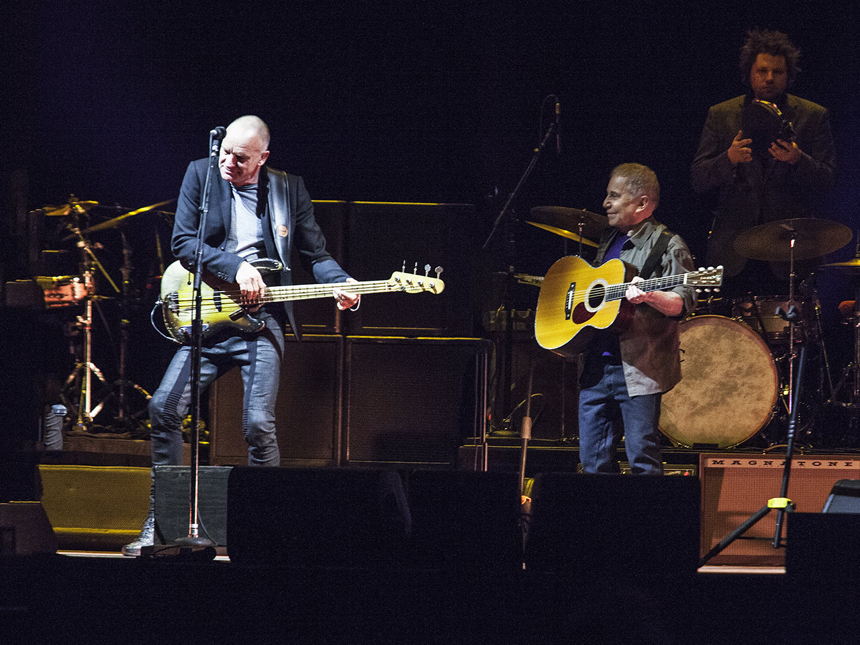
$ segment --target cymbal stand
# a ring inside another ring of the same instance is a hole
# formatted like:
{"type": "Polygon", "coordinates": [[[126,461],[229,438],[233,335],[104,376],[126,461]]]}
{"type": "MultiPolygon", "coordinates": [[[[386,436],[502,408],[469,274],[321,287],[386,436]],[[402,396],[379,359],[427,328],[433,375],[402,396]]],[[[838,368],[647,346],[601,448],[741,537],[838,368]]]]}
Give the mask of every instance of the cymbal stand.
{"type": "Polygon", "coordinates": [[[790,249],[789,301],[785,311],[777,307],[777,314],[789,323],[789,343],[787,355],[788,362],[787,411],[790,417],[793,412],[795,403],[794,396],[794,370],[796,354],[795,348],[796,326],[799,314],[794,298],[796,275],[795,270],[794,251],[797,237],[795,232],[791,232],[790,249]]]}
{"type": "Polygon", "coordinates": [[[78,239],[77,247],[81,250],[84,282],[86,293],[85,316],[77,316],[77,325],[82,329],[83,341],[81,359],[65,382],[63,390],[65,393],[80,378],[79,396],[76,404],[70,400],[68,396],[63,396],[64,402],[69,409],[77,411],[76,431],[87,432],[94,419],[104,406],[104,399],[93,409],[92,404],[92,376],[94,375],[105,385],[105,377],[92,360],[93,303],[96,298],[93,267],[98,268],[117,293],[118,288],[96,256],[90,241],[82,232],[78,217],[86,212],[77,205],[71,210],[75,215],[68,227],[78,239]]]}
{"type": "Polygon", "coordinates": [[[92,272],[88,269],[84,273],[84,282],[87,292],[85,308],[85,315],[77,317],[77,325],[82,331],[82,344],[81,357],[75,368],[64,383],[63,392],[67,392],[80,378],[77,403],[65,395],[62,396],[63,402],[69,409],[76,412],[76,431],[87,432],[90,425],[102,409],[104,404],[104,399],[93,409],[92,404],[92,394],[93,374],[105,385],[106,381],[101,371],[92,360],[93,299],[94,301],[92,272]]]}
{"type": "Polygon", "coordinates": [[[127,386],[144,396],[147,402],[152,396],[139,385],[126,379],[127,369],[127,352],[130,324],[129,305],[131,282],[131,276],[133,268],[131,261],[132,251],[124,232],[120,231],[123,247],[123,263],[121,268],[122,282],[122,297],[120,307],[121,314],[120,329],[119,378],[117,383],[118,397],[118,408],[117,419],[121,424],[125,422],[127,414],[127,404],[126,400],[127,386]]]}

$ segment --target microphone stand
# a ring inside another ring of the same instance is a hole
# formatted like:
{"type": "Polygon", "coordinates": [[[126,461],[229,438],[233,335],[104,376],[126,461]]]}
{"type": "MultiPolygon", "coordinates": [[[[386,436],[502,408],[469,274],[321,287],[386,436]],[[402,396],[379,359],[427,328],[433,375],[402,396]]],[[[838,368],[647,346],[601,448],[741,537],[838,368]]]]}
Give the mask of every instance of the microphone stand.
{"type": "Polygon", "coordinates": [[[195,255],[193,285],[193,303],[191,339],[191,369],[190,373],[191,391],[191,469],[189,503],[189,531],[187,537],[177,539],[176,544],[181,547],[201,548],[214,546],[213,540],[199,535],[199,427],[201,394],[200,390],[202,342],[202,295],[201,290],[202,278],[203,234],[208,214],[210,190],[213,172],[219,157],[221,140],[217,129],[210,132],[209,148],[210,146],[209,162],[199,212],[199,220],[195,255]]]}
{"type": "MultiPolygon", "coordinates": [[[[506,272],[506,282],[503,309],[505,313],[504,350],[502,365],[503,378],[502,389],[503,394],[501,409],[507,411],[510,407],[510,391],[513,345],[513,315],[511,308],[510,295],[515,271],[511,263],[507,261],[506,272]]],[[[558,118],[551,124],[538,146],[534,150],[526,169],[495,220],[491,231],[481,248],[486,250],[502,221],[507,219],[512,209],[512,205],[536,166],[539,159],[548,142],[558,129],[558,118]]],[[[486,455],[488,450],[486,433],[482,435],[481,455],[486,455]]],[[[483,471],[487,470],[486,457],[481,465],[483,471]]],[[[497,415],[497,417],[504,418],[504,415],[497,415]]]]}

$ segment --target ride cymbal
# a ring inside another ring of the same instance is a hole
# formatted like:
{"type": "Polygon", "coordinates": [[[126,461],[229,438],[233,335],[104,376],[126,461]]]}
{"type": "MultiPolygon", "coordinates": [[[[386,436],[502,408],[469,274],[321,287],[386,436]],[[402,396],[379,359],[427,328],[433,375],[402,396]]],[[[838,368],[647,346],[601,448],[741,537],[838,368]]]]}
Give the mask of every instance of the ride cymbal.
{"type": "Polygon", "coordinates": [[[770,222],[750,229],[740,234],[735,240],[734,249],[740,255],[749,259],[772,261],[787,261],[791,259],[802,260],[818,257],[831,253],[843,247],[852,240],[852,232],[850,228],[832,220],[808,218],[795,218],[770,222]],[[792,254],[792,241],[794,242],[792,254]]]}
{"type": "Polygon", "coordinates": [[[584,210],[566,207],[554,206],[540,206],[531,208],[529,214],[530,218],[526,223],[578,242],[582,235],[582,243],[590,246],[597,247],[597,243],[608,223],[608,218],[604,215],[597,214],[584,210]]]}

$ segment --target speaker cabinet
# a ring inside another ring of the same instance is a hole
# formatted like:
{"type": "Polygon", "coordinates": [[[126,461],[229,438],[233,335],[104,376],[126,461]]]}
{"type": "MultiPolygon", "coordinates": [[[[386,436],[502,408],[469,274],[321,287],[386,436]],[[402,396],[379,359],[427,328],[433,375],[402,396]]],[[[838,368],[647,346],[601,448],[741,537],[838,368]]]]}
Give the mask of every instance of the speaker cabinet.
{"type": "Polygon", "coordinates": [[[359,567],[396,564],[404,559],[411,525],[409,510],[400,475],[395,471],[376,470],[263,468],[237,467],[231,471],[228,487],[228,551],[231,561],[242,563],[262,563],[301,567],[359,567]]]}
{"type": "Polygon", "coordinates": [[[836,482],[833,487],[822,510],[825,513],[849,513],[856,514],[860,513],[860,480],[843,479],[836,482]]]}
{"type": "Polygon", "coordinates": [[[429,339],[350,337],[346,341],[347,385],[345,408],[347,435],[344,442],[344,461],[353,464],[386,462],[429,463],[455,465],[458,448],[465,437],[474,435],[485,410],[485,355],[489,343],[480,339],[429,339]]]}
{"type": "Polygon", "coordinates": [[[377,280],[389,278],[393,272],[404,270],[409,273],[425,274],[425,263],[430,265],[430,275],[435,276],[435,268],[440,265],[444,270],[440,277],[446,285],[444,291],[439,295],[394,293],[366,296],[359,310],[345,317],[347,332],[352,335],[415,336],[469,336],[473,334],[469,302],[469,256],[467,228],[475,222],[474,206],[463,204],[435,204],[352,202],[349,206],[349,233],[347,241],[347,265],[349,273],[358,280],[377,280]]]}
{"type": "MultiPolygon", "coordinates": [[[[340,447],[342,364],[343,338],[335,336],[305,335],[300,343],[287,336],[276,409],[277,436],[283,464],[310,465],[328,465],[337,462],[340,447]]],[[[239,369],[234,369],[219,379],[212,385],[209,396],[211,436],[209,463],[213,465],[247,465],[247,449],[242,430],[243,404],[243,385],[239,369]]]]}
{"type": "Polygon", "coordinates": [[[0,503],[0,556],[46,554],[55,553],[57,549],[57,539],[41,502],[27,501],[23,502],[0,503]]]}
{"type": "MultiPolygon", "coordinates": [[[[293,302],[294,313],[303,333],[314,334],[332,334],[341,332],[341,312],[336,308],[334,298],[320,298],[293,302]]],[[[330,255],[344,267],[344,229],[348,214],[348,203],[343,201],[325,200],[313,200],[315,217],[326,239],[326,248],[330,255]]],[[[294,284],[317,284],[313,275],[302,266],[298,252],[294,251],[291,261],[291,271],[294,284]]]]}
{"type": "MultiPolygon", "coordinates": [[[[156,535],[161,544],[169,544],[189,535],[191,469],[187,466],[155,466],[154,471],[154,484],[156,535]]],[[[228,479],[231,467],[200,466],[199,470],[198,489],[198,515],[200,536],[208,538],[214,542],[217,547],[227,545],[227,495],[228,479]]]]}
{"type": "Polygon", "coordinates": [[[527,570],[542,573],[560,574],[590,580],[611,577],[669,580],[693,575],[697,569],[699,534],[699,484],[695,477],[652,477],[628,475],[584,475],[565,473],[541,473],[534,478],[531,522],[527,533],[525,554],[527,570]]]}
{"type": "MultiPolygon", "coordinates": [[[[769,499],[780,496],[785,464],[785,458],[778,455],[764,456],[702,453],[700,457],[700,474],[702,486],[702,515],[701,554],[704,555],[767,504],[769,499]]],[[[860,473],[860,460],[843,455],[814,455],[797,457],[792,460],[787,497],[795,503],[798,512],[821,512],[835,483],[843,478],[857,478],[860,473]]],[[[773,549],[773,542],[776,532],[777,511],[771,511],[719,554],[709,560],[707,564],[781,566],[786,562],[784,549],[773,549]]],[[[794,513],[788,513],[785,517],[786,530],[792,524],[794,513]]]]}
{"type": "Polygon", "coordinates": [[[514,573],[522,571],[522,531],[520,521],[521,507],[518,474],[440,470],[416,470],[409,474],[406,481],[413,531],[413,541],[418,566],[426,569],[452,571],[469,571],[477,575],[491,572],[514,573]]]}

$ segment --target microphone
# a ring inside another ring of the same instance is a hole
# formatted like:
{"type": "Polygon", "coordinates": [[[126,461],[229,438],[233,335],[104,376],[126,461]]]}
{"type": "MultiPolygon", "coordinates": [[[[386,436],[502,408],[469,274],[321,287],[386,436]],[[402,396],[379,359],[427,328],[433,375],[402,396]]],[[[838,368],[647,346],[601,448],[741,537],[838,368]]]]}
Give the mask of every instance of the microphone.
{"type": "Polygon", "coordinates": [[[210,136],[217,140],[221,140],[225,137],[226,133],[226,128],[223,126],[218,126],[210,131],[210,136]]]}
{"type": "Polygon", "coordinates": [[[560,155],[561,151],[560,128],[560,102],[556,97],[555,106],[555,124],[556,140],[557,154],[560,155]]]}

